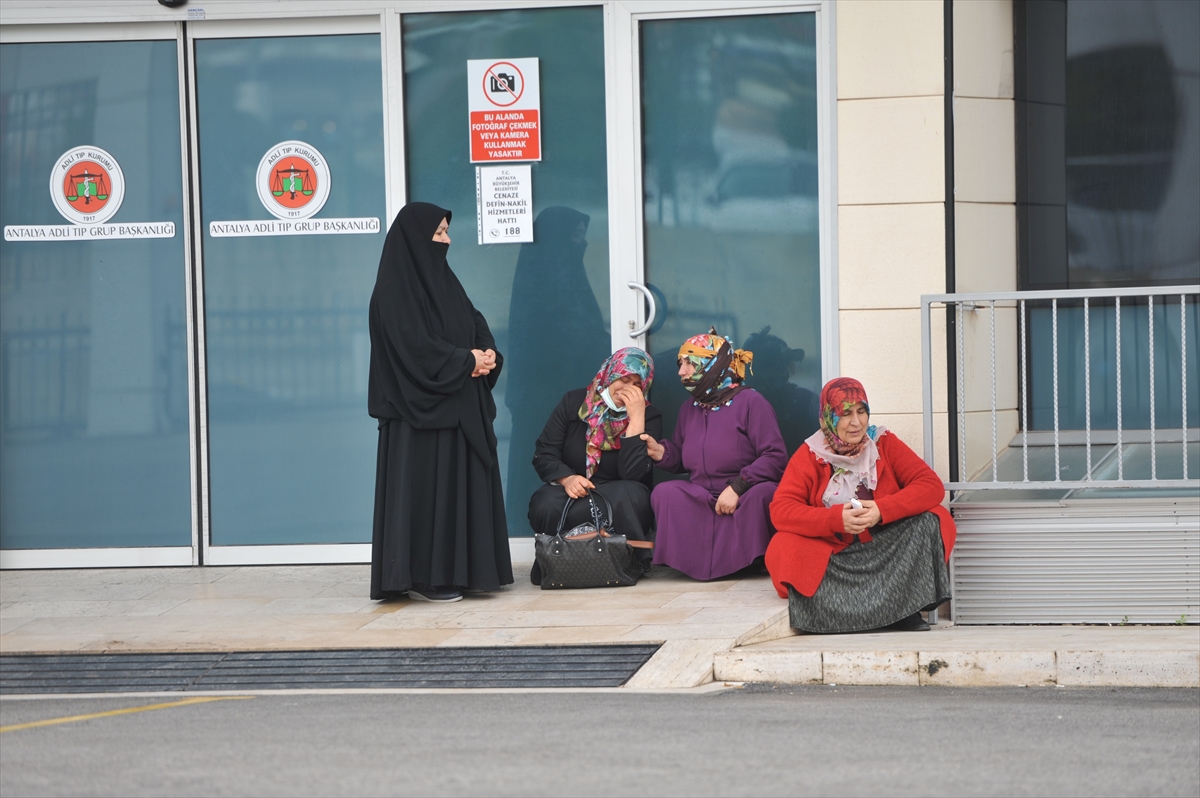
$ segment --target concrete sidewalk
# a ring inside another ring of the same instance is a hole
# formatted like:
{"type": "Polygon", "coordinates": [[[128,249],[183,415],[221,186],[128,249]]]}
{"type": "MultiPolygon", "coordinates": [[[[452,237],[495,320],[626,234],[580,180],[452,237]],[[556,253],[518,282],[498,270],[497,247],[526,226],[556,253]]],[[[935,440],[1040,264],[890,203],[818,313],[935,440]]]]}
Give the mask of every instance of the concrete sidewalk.
{"type": "Polygon", "coordinates": [[[662,567],[633,587],[579,591],[543,591],[528,582],[529,563],[516,563],[517,584],[495,593],[471,595],[454,604],[432,604],[402,599],[376,603],[368,598],[369,570],[361,565],[6,571],[0,574],[0,652],[169,651],[598,644],[656,641],[665,644],[626,686],[649,688],[686,688],[716,680],[849,684],[1173,686],[1200,686],[1200,630],[1194,627],[956,627],[944,622],[928,633],[878,633],[830,636],[795,635],[788,627],[786,606],[765,576],[701,583],[662,567]]]}

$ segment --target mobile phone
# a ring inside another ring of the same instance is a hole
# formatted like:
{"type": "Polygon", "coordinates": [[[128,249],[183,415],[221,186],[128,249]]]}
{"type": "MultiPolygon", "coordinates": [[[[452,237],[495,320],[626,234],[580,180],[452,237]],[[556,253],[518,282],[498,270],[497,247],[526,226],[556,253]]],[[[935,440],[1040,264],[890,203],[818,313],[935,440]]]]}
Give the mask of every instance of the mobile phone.
{"type": "Polygon", "coordinates": [[[857,498],[852,498],[850,503],[853,509],[862,509],[863,505],[857,498]]]}

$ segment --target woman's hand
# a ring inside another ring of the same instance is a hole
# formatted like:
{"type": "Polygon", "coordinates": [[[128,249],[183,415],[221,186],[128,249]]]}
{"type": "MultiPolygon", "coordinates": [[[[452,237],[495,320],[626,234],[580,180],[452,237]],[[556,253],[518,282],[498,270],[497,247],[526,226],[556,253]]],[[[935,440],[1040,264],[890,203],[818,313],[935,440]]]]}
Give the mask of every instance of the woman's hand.
{"type": "Polygon", "coordinates": [[[645,429],[645,413],[646,403],[644,395],[640,387],[633,384],[622,384],[611,390],[612,398],[627,411],[628,424],[622,436],[629,438],[641,435],[645,429]]]}
{"type": "Polygon", "coordinates": [[[485,350],[472,349],[471,351],[475,358],[475,367],[471,375],[473,377],[483,376],[489,374],[496,366],[496,355],[495,351],[491,349],[485,350]]]}
{"type": "Polygon", "coordinates": [[[731,486],[727,486],[718,497],[715,508],[716,513],[720,515],[732,515],[736,509],[739,499],[738,495],[731,486]]]}
{"type": "Polygon", "coordinates": [[[660,462],[665,454],[665,447],[648,434],[640,434],[640,439],[646,442],[648,456],[655,462],[660,462]]]}
{"type": "Polygon", "coordinates": [[[558,480],[558,482],[564,489],[569,497],[573,499],[580,499],[587,495],[588,490],[595,488],[594,484],[586,478],[578,475],[572,475],[558,480]]]}
{"type": "Polygon", "coordinates": [[[635,418],[644,418],[646,403],[644,395],[640,387],[634,384],[627,384],[618,386],[612,393],[613,397],[619,404],[623,404],[631,420],[635,418]]]}
{"type": "Polygon", "coordinates": [[[876,524],[881,520],[881,515],[874,501],[868,500],[862,500],[862,508],[856,509],[849,503],[843,505],[843,525],[846,533],[855,535],[860,534],[876,524]]]}

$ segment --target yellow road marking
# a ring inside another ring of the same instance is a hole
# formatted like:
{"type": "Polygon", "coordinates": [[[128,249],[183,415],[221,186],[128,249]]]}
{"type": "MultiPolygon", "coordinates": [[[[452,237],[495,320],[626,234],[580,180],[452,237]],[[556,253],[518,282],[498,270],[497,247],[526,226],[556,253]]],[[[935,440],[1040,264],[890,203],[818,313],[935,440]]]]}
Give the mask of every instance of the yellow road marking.
{"type": "Polygon", "coordinates": [[[163,703],[64,717],[4,726],[0,726],[0,733],[19,730],[121,715],[190,705],[217,701],[249,699],[255,696],[223,696],[219,697],[196,697],[176,702],[163,703]]]}

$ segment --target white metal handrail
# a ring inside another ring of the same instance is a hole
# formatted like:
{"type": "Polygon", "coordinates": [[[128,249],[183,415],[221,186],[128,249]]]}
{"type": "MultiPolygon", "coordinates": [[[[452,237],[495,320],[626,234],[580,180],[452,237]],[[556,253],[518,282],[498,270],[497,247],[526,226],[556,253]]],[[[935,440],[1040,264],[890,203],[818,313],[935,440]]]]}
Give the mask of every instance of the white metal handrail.
{"type": "Polygon", "coordinates": [[[957,406],[947,410],[956,416],[958,436],[958,479],[945,484],[951,490],[1120,488],[1132,487],[1200,488],[1200,478],[1189,478],[1187,411],[1187,297],[1200,295],[1200,285],[1180,286],[943,294],[922,295],[921,300],[924,451],[926,463],[934,467],[933,392],[931,321],[932,306],[954,307],[956,324],[955,362],[957,378],[957,406]],[[1121,355],[1121,299],[1144,298],[1149,305],[1147,334],[1149,347],[1149,407],[1150,479],[1127,479],[1124,472],[1121,355]],[[1154,297],[1178,297],[1180,317],[1180,356],[1182,479],[1159,479],[1157,467],[1157,420],[1155,413],[1154,297]],[[1063,300],[1083,300],[1084,349],[1084,434],[1086,470],[1083,480],[1063,480],[1060,453],[1058,332],[1058,303],[1063,300]],[[1117,479],[1093,479],[1091,386],[1090,303],[1097,299],[1113,299],[1115,306],[1116,450],[1117,479]],[[1027,302],[1048,300],[1051,304],[1054,480],[1029,480],[1029,388],[1027,357],[1027,302]],[[967,474],[966,380],[963,312],[985,309],[989,310],[991,395],[991,480],[970,480],[967,474]],[[1022,480],[1001,480],[999,472],[996,323],[997,302],[1004,308],[1016,308],[1018,315],[1020,437],[1022,452],[1022,480]]]}

